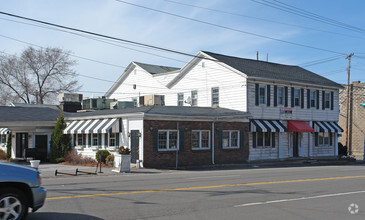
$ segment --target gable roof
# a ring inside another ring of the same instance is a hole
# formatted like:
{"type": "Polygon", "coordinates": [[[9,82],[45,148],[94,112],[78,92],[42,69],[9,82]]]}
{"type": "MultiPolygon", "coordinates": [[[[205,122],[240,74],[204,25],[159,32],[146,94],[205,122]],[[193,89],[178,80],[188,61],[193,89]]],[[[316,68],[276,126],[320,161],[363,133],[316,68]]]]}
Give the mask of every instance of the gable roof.
{"type": "Polygon", "coordinates": [[[44,122],[48,121],[49,122],[56,122],[61,112],[61,111],[46,107],[16,107],[0,106],[0,123],[3,122],[25,122],[23,121],[32,122],[40,122],[40,121],[44,122]]]}
{"type": "Polygon", "coordinates": [[[193,118],[216,119],[214,118],[246,117],[250,116],[250,114],[246,112],[224,108],[202,107],[173,106],[143,106],[145,107],[128,108],[122,109],[102,110],[90,112],[69,113],[66,117],[65,115],[66,120],[84,119],[105,117],[123,117],[123,115],[137,115],[154,116],[158,116],[167,117],[165,116],[174,117],[193,118]]]}
{"type": "Polygon", "coordinates": [[[340,84],[307,70],[298,66],[280,64],[263,61],[248,59],[225,55],[204,51],[201,52],[245,74],[248,78],[252,78],[273,79],[280,81],[285,81],[316,85],[327,86],[331,87],[342,88],[340,84]]]}
{"type": "Polygon", "coordinates": [[[157,74],[169,72],[175,71],[181,69],[179,68],[165,66],[155,65],[142,63],[138,62],[134,62],[135,64],[139,66],[145,70],[149,73],[153,75],[153,74],[157,74]]]}
{"type": "Polygon", "coordinates": [[[123,82],[128,76],[131,70],[137,66],[138,66],[153,76],[154,74],[158,74],[176,71],[177,70],[179,70],[179,68],[171,67],[156,65],[148,64],[137,62],[133,61],[135,62],[131,62],[120,76],[112,86],[105,94],[106,97],[109,97],[111,93],[113,93],[123,82]]]}

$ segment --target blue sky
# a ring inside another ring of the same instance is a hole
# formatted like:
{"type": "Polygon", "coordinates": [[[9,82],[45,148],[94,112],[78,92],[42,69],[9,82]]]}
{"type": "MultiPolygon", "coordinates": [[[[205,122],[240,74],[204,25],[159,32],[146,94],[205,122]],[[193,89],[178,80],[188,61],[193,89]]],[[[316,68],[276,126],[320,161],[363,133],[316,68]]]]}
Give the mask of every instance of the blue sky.
{"type": "MultiPolygon", "coordinates": [[[[259,59],[274,62],[292,65],[299,65],[309,70],[342,84],[347,83],[347,65],[346,54],[355,53],[352,58],[351,81],[365,81],[365,30],[354,31],[316,21],[270,7],[259,3],[279,3],[274,0],[206,0],[124,0],[132,3],[217,25],[209,25],[145,9],[113,0],[64,0],[60,1],[38,0],[14,0],[2,2],[0,11],[80,29],[187,53],[194,54],[201,50],[252,59],[256,59],[256,51],[259,51],[259,59]],[[333,60],[315,65],[305,66],[313,61],[319,61],[332,57],[333,60]],[[197,7],[174,3],[170,1],[193,5],[197,7]]],[[[181,67],[192,58],[189,57],[163,52],[118,42],[107,41],[88,36],[41,27],[37,24],[3,15],[0,15],[0,51],[9,54],[18,54],[30,45],[45,47],[59,47],[72,52],[72,58],[79,62],[75,69],[80,74],[79,80],[82,87],[79,92],[84,93],[84,97],[93,96],[102,96],[132,61],[177,67],[181,67]]],[[[357,0],[341,1],[337,0],[329,1],[308,0],[304,1],[282,0],[278,1],[361,29],[365,29],[365,1],[357,0]]]]}

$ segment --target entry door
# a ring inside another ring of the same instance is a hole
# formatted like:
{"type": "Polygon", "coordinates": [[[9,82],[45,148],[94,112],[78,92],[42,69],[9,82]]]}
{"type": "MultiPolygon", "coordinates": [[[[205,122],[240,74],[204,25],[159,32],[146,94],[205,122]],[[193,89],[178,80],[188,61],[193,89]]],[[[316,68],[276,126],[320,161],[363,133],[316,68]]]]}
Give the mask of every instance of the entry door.
{"type": "Polygon", "coordinates": [[[299,133],[297,132],[293,132],[293,157],[297,157],[299,156],[298,151],[299,153],[299,133]]]}
{"type": "Polygon", "coordinates": [[[47,135],[36,135],[35,138],[35,143],[36,153],[35,158],[44,161],[48,160],[47,159],[47,151],[48,139],[47,135]]]}
{"type": "Polygon", "coordinates": [[[139,159],[139,130],[131,130],[131,162],[134,163],[139,159]]]}
{"type": "Polygon", "coordinates": [[[19,158],[24,158],[25,156],[25,151],[28,147],[28,133],[16,133],[16,157],[19,158]]]}

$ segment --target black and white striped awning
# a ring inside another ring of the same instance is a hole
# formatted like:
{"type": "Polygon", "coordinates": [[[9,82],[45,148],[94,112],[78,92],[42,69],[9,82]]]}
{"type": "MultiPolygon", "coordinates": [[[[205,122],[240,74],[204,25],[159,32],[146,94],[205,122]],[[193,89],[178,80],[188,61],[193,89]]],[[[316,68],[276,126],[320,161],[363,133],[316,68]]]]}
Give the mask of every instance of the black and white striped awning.
{"type": "Polygon", "coordinates": [[[8,128],[0,128],[0,134],[2,135],[10,133],[9,132],[8,128]]]}
{"type": "Polygon", "coordinates": [[[278,120],[265,120],[258,119],[254,120],[251,120],[250,123],[250,131],[253,132],[286,132],[287,130],[287,128],[278,120]]]}
{"type": "Polygon", "coordinates": [[[315,132],[334,132],[338,133],[339,132],[343,132],[343,130],[336,122],[320,121],[313,121],[313,127],[315,132]]]}
{"type": "Polygon", "coordinates": [[[107,133],[111,132],[113,133],[117,133],[121,131],[120,126],[119,119],[117,118],[114,118],[110,119],[104,119],[84,120],[77,120],[73,121],[65,128],[64,133],[65,134],[80,134],[99,133],[107,133]]]}

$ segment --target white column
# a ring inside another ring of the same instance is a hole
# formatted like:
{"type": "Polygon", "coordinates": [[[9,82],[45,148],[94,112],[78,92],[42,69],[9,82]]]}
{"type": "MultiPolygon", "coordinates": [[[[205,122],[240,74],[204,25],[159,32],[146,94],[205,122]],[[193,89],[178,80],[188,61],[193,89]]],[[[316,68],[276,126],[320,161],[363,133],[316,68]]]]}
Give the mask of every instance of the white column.
{"type": "Polygon", "coordinates": [[[338,156],[338,140],[337,133],[334,133],[334,148],[335,156],[338,156]]]}
{"type": "MultiPolygon", "coordinates": [[[[312,157],[313,151],[313,133],[309,133],[309,155],[307,156],[312,157]]],[[[311,120],[310,125],[312,127],[313,127],[313,123],[311,120]]]]}

